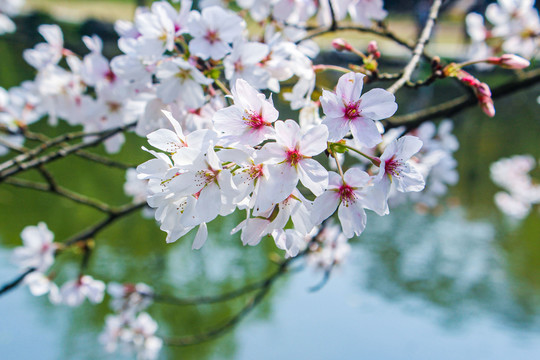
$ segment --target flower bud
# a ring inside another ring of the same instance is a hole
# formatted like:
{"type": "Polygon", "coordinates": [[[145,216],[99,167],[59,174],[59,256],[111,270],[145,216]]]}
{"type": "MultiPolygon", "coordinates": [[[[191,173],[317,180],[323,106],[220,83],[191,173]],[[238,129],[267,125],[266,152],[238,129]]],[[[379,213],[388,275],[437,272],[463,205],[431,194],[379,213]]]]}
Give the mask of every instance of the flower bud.
{"type": "Polygon", "coordinates": [[[512,54],[505,54],[500,57],[492,57],[488,59],[488,63],[500,66],[501,67],[509,69],[524,69],[530,65],[529,61],[519,56],[512,54]]]}
{"type": "Polygon", "coordinates": [[[376,41],[370,41],[367,48],[367,52],[373,55],[376,59],[380,58],[381,55],[379,49],[378,51],[378,46],[376,41]]]}
{"type": "Polygon", "coordinates": [[[479,98],[480,105],[483,112],[490,117],[494,117],[495,115],[495,110],[493,102],[491,98],[489,97],[481,97],[483,98],[479,98]]]}
{"type": "Polygon", "coordinates": [[[489,87],[486,83],[481,83],[476,86],[476,89],[479,95],[485,97],[491,98],[491,91],[489,87]]]}
{"type": "Polygon", "coordinates": [[[332,41],[332,46],[338,51],[352,51],[352,47],[347,41],[342,38],[337,38],[332,41]]]}
{"type": "Polygon", "coordinates": [[[469,74],[467,74],[462,77],[460,77],[460,81],[465,84],[472,87],[478,87],[480,84],[479,80],[477,79],[473,76],[469,74]]]}

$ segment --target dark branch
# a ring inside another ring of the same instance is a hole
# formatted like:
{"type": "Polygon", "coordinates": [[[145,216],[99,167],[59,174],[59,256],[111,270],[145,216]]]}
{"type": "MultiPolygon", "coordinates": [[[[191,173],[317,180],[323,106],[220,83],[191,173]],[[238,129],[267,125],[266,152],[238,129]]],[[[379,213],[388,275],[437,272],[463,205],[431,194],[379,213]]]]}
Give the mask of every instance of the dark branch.
{"type": "MultiPolygon", "coordinates": [[[[405,126],[409,129],[416,128],[423,122],[438,118],[452,116],[467,108],[477,105],[477,98],[472,94],[468,95],[464,95],[440,104],[408,114],[394,117],[383,123],[387,129],[393,128],[401,126],[405,126]]],[[[527,88],[540,83],[540,68],[528,72],[520,79],[516,80],[512,80],[504,84],[492,89],[492,98],[497,99],[527,88]]]]}
{"type": "Polygon", "coordinates": [[[16,278],[10,282],[3,285],[0,289],[0,296],[4,294],[18,286],[24,279],[27,275],[35,271],[37,269],[33,268],[28,268],[25,272],[21,274],[16,278]]]}

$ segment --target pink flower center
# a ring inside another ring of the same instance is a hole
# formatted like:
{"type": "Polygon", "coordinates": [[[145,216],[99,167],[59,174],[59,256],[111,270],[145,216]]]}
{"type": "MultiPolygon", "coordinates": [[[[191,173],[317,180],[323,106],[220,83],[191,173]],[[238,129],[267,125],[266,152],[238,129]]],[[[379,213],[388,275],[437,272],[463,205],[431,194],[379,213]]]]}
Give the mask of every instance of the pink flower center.
{"type": "Polygon", "coordinates": [[[135,285],[130,283],[126,283],[125,285],[124,283],[124,296],[126,297],[130,295],[130,294],[135,292],[136,290],[136,289],[135,285]]]}
{"type": "Polygon", "coordinates": [[[41,252],[41,253],[45,253],[49,250],[50,246],[50,244],[48,243],[44,243],[43,245],[42,243],[41,252]]]}
{"type": "Polygon", "coordinates": [[[108,70],[105,74],[104,76],[107,81],[111,83],[113,83],[116,79],[116,75],[110,70],[108,70]]]}
{"type": "Polygon", "coordinates": [[[248,114],[248,115],[243,117],[243,119],[248,126],[256,130],[258,130],[262,128],[262,127],[269,126],[270,124],[264,120],[264,119],[260,113],[253,113],[252,114],[248,114]]]}
{"type": "Polygon", "coordinates": [[[248,172],[251,179],[255,179],[260,177],[263,176],[263,164],[257,164],[259,165],[254,165],[249,168],[248,172]]]}
{"type": "Polygon", "coordinates": [[[219,35],[217,32],[217,31],[212,30],[208,30],[205,36],[205,39],[212,44],[219,41],[219,35]]]}
{"type": "MultiPolygon", "coordinates": [[[[210,183],[215,182],[220,170],[216,170],[209,168],[205,170],[200,170],[196,172],[195,178],[195,182],[198,186],[202,186],[203,188],[210,183]]],[[[197,199],[200,192],[196,194],[194,194],[197,199]]]]}
{"type": "Polygon", "coordinates": [[[385,162],[385,172],[388,174],[395,176],[400,176],[401,167],[401,163],[392,156],[392,158],[391,158],[385,162]]]}
{"type": "Polygon", "coordinates": [[[347,104],[344,109],[344,117],[349,120],[353,120],[359,117],[360,117],[361,110],[358,109],[360,104],[360,99],[359,101],[347,104]]]}
{"type": "Polygon", "coordinates": [[[286,162],[290,164],[292,166],[296,166],[299,162],[299,161],[303,159],[303,156],[300,154],[298,149],[290,150],[291,149],[287,150],[287,155],[286,162]]]}
{"type": "Polygon", "coordinates": [[[234,63],[235,72],[242,72],[244,70],[244,66],[241,60],[239,60],[234,63]]]}
{"type": "Polygon", "coordinates": [[[354,188],[349,185],[344,183],[338,190],[338,193],[341,199],[345,204],[347,207],[350,203],[354,203],[356,199],[356,196],[354,192],[354,188]]]}

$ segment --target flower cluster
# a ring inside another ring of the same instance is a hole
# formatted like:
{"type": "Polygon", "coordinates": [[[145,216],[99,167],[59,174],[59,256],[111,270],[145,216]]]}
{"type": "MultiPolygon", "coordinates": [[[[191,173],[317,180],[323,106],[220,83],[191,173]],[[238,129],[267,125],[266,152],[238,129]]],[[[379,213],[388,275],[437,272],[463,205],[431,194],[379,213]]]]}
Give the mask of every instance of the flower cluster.
{"type": "Polygon", "coordinates": [[[382,20],[386,17],[387,13],[383,8],[383,0],[325,0],[321,1],[311,0],[241,0],[237,2],[240,7],[244,9],[248,9],[251,17],[257,21],[262,21],[271,16],[272,18],[289,24],[298,25],[304,25],[311,17],[315,16],[320,26],[327,26],[331,24],[333,20],[332,15],[336,21],[344,20],[348,13],[353,21],[363,26],[370,26],[373,20],[378,21],[382,20]]]}
{"type": "Polygon", "coordinates": [[[490,24],[484,24],[484,18],[481,14],[475,13],[468,14],[466,18],[467,32],[472,39],[472,43],[470,51],[471,58],[475,59],[491,57],[505,52],[518,54],[529,59],[537,54],[540,38],[540,17],[538,11],[534,6],[535,1],[527,0],[498,0],[497,3],[489,4],[486,10],[485,16],[490,24]]]}
{"type": "MultiPolygon", "coordinates": [[[[433,122],[426,122],[420,125],[417,129],[411,131],[406,135],[413,135],[419,138],[423,143],[421,150],[415,155],[414,160],[415,166],[425,180],[425,187],[423,191],[419,192],[402,193],[395,191],[390,192],[389,203],[394,206],[402,203],[407,200],[417,204],[419,209],[434,209],[439,203],[440,198],[446,194],[449,186],[457,183],[459,176],[456,167],[458,162],[453,158],[453,153],[458,150],[459,146],[457,139],[452,133],[453,125],[452,121],[447,119],[441,122],[438,127],[433,122]]],[[[382,144],[391,142],[397,137],[403,135],[405,129],[401,127],[389,130],[384,136],[382,144]]]]}
{"type": "Polygon", "coordinates": [[[453,77],[457,79],[463,84],[471,88],[474,93],[483,112],[490,117],[495,116],[495,108],[493,103],[491,90],[487,84],[479,80],[474,76],[461,68],[467,65],[478,64],[484,64],[496,65],[508,69],[524,69],[530,65],[530,61],[513,54],[504,54],[499,57],[490,57],[473,61],[458,64],[454,63],[449,64],[443,68],[439,65],[436,66],[442,71],[443,76],[448,77],[453,77]]]}
{"type": "Polygon", "coordinates": [[[25,0],[0,0],[0,35],[7,33],[11,33],[16,30],[16,26],[10,18],[19,14],[21,10],[25,3],[25,0]]]}
{"type": "Polygon", "coordinates": [[[143,311],[152,303],[151,298],[153,292],[150,287],[142,283],[136,284],[121,284],[112,282],[108,284],[108,292],[112,299],[110,304],[116,314],[107,316],[105,322],[105,329],[101,334],[99,340],[104,346],[107,352],[116,352],[120,347],[120,351],[128,353],[136,353],[138,359],[150,360],[156,358],[161,348],[163,343],[161,339],[154,335],[158,327],[157,323],[151,318],[149,314],[143,311]]]}
{"type": "Polygon", "coordinates": [[[347,240],[346,236],[342,232],[339,226],[331,223],[326,225],[318,234],[316,238],[317,241],[310,244],[310,250],[307,257],[307,263],[311,266],[326,271],[330,271],[335,266],[343,263],[351,251],[351,247],[347,240]]]}
{"type": "Polygon", "coordinates": [[[35,226],[28,226],[23,229],[21,236],[24,246],[16,248],[13,255],[13,262],[23,269],[32,271],[24,277],[24,281],[28,286],[31,293],[35,296],[39,296],[49,294],[50,301],[55,304],[65,304],[69,306],[78,306],[82,304],[86,298],[93,303],[99,303],[103,300],[105,287],[104,283],[94,279],[88,275],[79,275],[76,279],[66,282],[60,288],[51,280],[55,277],[53,271],[48,275],[45,274],[53,264],[55,255],[61,248],[61,244],[53,242],[54,234],[48,229],[46,224],[42,222],[35,226]]]}
{"type": "Polygon", "coordinates": [[[212,128],[196,130],[186,135],[180,123],[168,112],[163,112],[174,130],[160,129],[148,134],[148,143],[162,152],[148,151],[155,157],[137,168],[140,179],[148,180],[148,204],[156,210],[155,218],[167,234],[167,242],[175,241],[193,228],[199,227],[192,246],[195,250],[201,248],[207,237],[207,224],[219,215],[225,216],[237,209],[246,211],[247,216],[231,233],[240,231],[243,244],[257,245],[265,235],[272,235],[278,247],[283,248],[289,257],[297,254],[299,246],[314,229],[337,210],[344,234],[348,238],[361,234],[366,225],[366,208],[381,215],[388,214],[388,198],[392,187],[401,192],[420,191],[424,186],[424,179],[409,160],[422,146],[422,141],[412,135],[397,139],[387,146],[380,158],[364,155],[378,169],[374,175],[367,174],[365,164],[351,167],[344,174],[336,154],[348,149],[364,154],[354,147],[346,144],[345,136],[350,133],[354,143],[361,147],[374,147],[383,140],[375,122],[393,115],[397,108],[393,95],[382,89],[373,89],[362,95],[364,74],[349,72],[339,79],[335,92],[324,90],[320,100],[326,118],[320,123],[299,124],[292,120],[278,120],[279,114],[271,100],[244,80],[238,78],[232,92],[233,104],[214,113],[212,128]],[[339,173],[327,171],[316,158],[325,151],[337,160],[339,173]],[[295,228],[285,228],[291,219],[295,228]]]}
{"type": "Polygon", "coordinates": [[[491,165],[490,170],[492,181],[505,190],[495,194],[495,202],[499,209],[509,216],[516,219],[523,219],[529,214],[533,206],[540,204],[540,185],[537,185],[528,173],[536,167],[536,160],[531,155],[517,155],[512,157],[501,159],[491,165]]]}

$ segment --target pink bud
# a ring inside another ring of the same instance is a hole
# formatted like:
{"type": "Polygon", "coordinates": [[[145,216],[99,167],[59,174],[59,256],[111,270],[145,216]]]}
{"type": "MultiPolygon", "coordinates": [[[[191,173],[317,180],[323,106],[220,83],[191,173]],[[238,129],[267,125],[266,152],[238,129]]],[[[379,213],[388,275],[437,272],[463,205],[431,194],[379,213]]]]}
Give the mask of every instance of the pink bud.
{"type": "Polygon", "coordinates": [[[465,76],[460,77],[461,82],[462,82],[467,85],[473,87],[478,87],[480,84],[479,80],[477,79],[473,76],[469,74],[463,75],[465,76]]]}
{"type": "Polygon", "coordinates": [[[491,91],[489,87],[486,83],[481,83],[476,86],[477,93],[478,91],[479,96],[491,98],[491,91]]]}
{"type": "Polygon", "coordinates": [[[491,98],[482,96],[478,98],[481,107],[483,112],[490,117],[494,117],[495,115],[495,110],[493,102],[491,98]]]}
{"type": "Polygon", "coordinates": [[[352,46],[345,40],[341,38],[337,38],[332,41],[332,46],[338,51],[352,51],[352,46]]]}
{"type": "Polygon", "coordinates": [[[505,54],[498,58],[492,57],[488,59],[488,63],[500,66],[504,68],[511,69],[524,69],[530,65],[529,61],[521,57],[514,54],[505,54]]]}
{"type": "Polygon", "coordinates": [[[376,41],[370,41],[367,48],[368,53],[375,54],[377,51],[378,53],[378,46],[376,41]]]}

